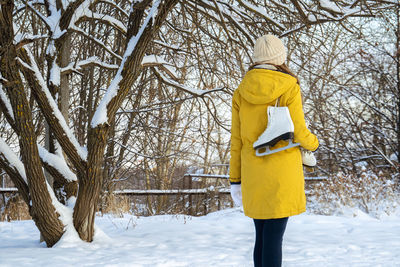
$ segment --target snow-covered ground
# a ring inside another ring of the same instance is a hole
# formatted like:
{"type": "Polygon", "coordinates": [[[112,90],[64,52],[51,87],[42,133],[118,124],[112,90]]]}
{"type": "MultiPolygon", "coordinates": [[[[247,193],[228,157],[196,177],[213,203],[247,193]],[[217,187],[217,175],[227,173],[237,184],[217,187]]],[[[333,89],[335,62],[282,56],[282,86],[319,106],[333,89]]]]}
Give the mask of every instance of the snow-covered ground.
{"type": "MultiPolygon", "coordinates": [[[[202,217],[170,216],[137,217],[128,215],[121,219],[108,216],[96,218],[97,225],[110,237],[101,236],[93,243],[72,244],[67,240],[59,242],[56,247],[48,249],[38,241],[39,233],[32,221],[0,222],[0,266],[147,266],[252,266],[252,251],[254,239],[254,232],[252,220],[246,217],[237,209],[228,209],[202,217]]],[[[283,266],[389,266],[400,266],[400,216],[392,216],[377,220],[359,212],[357,216],[323,216],[307,214],[291,217],[284,238],[284,259],[283,266]]]]}

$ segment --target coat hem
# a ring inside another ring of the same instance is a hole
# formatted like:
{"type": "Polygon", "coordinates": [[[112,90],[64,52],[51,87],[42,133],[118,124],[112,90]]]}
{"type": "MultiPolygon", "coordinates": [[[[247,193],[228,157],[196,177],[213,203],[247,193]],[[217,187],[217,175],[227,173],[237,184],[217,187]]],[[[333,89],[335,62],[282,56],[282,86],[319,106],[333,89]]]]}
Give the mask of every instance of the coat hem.
{"type": "Polygon", "coordinates": [[[244,212],[246,216],[251,218],[254,219],[275,219],[288,217],[296,215],[298,215],[305,212],[307,208],[303,208],[305,209],[302,209],[294,211],[284,212],[275,214],[256,214],[252,213],[244,212]]]}

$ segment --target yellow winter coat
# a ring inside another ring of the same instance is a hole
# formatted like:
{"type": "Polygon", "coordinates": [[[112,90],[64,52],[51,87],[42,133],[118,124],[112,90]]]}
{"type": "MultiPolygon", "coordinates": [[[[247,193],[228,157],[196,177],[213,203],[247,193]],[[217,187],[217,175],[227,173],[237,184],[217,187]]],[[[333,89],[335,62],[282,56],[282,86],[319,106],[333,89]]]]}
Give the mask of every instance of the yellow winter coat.
{"type": "MultiPolygon", "coordinates": [[[[243,205],[245,215],[255,219],[262,219],[281,218],[299,214],[306,210],[306,202],[304,188],[304,178],[301,155],[299,147],[292,148],[266,156],[260,157],[256,156],[253,144],[267,127],[267,107],[275,105],[276,98],[280,97],[279,105],[288,107],[294,124],[294,141],[300,144],[303,148],[313,151],[317,149],[319,144],[316,136],[307,129],[304,118],[300,89],[295,78],[285,73],[266,69],[253,69],[247,73],[238,88],[234,93],[232,103],[232,113],[230,175],[230,182],[235,183],[241,182],[243,205]]],[[[287,141],[279,141],[273,149],[287,145],[287,141]]]]}

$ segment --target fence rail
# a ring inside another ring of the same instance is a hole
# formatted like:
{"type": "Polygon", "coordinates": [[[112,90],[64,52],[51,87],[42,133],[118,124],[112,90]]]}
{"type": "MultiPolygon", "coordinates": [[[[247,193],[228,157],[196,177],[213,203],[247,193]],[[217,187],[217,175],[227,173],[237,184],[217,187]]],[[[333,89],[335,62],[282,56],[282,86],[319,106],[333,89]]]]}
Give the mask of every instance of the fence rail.
{"type": "Polygon", "coordinates": [[[127,190],[129,189],[123,190],[117,190],[113,191],[114,194],[123,195],[181,195],[200,195],[209,194],[212,192],[216,194],[230,194],[230,189],[226,188],[220,189],[214,190],[216,189],[205,188],[201,188],[203,189],[185,189],[179,190],[181,189],[163,190],[127,190]]]}
{"type": "Polygon", "coordinates": [[[208,178],[225,179],[229,179],[229,175],[225,175],[209,174],[196,174],[188,173],[184,175],[184,177],[201,178],[208,178]]]}
{"type": "Polygon", "coordinates": [[[8,188],[0,187],[0,193],[14,193],[18,192],[18,189],[14,187],[12,188],[8,188]]]}
{"type": "MultiPolygon", "coordinates": [[[[114,194],[123,195],[175,195],[179,194],[184,195],[182,194],[189,195],[201,195],[208,194],[211,192],[218,194],[229,194],[231,189],[227,188],[214,189],[212,188],[203,188],[201,189],[181,189],[159,190],[138,190],[134,189],[116,190],[115,189],[114,194]]],[[[201,174],[185,174],[184,177],[192,178],[223,179],[227,179],[230,177],[227,175],[201,174]]],[[[329,178],[325,176],[320,176],[318,177],[305,177],[305,182],[313,182],[324,181],[329,178]]],[[[18,189],[14,187],[10,188],[0,187],[0,194],[11,193],[17,193],[18,189]]],[[[189,182],[191,182],[190,178],[189,182]]],[[[191,183],[189,184],[191,187],[191,183]]]]}

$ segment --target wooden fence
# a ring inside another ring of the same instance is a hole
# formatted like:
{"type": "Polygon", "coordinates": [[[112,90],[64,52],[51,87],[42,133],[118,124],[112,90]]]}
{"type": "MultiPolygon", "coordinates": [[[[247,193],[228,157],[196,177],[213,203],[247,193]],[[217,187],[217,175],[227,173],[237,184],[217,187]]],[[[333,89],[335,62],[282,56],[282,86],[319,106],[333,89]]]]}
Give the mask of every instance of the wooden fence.
{"type": "MultiPolygon", "coordinates": [[[[181,197],[183,202],[187,201],[189,210],[188,211],[190,215],[194,215],[193,206],[193,196],[204,196],[204,199],[213,199],[217,201],[217,209],[220,210],[222,203],[222,196],[230,195],[230,188],[225,187],[221,188],[212,186],[206,187],[208,188],[193,189],[193,179],[222,179],[226,180],[230,177],[227,175],[205,174],[193,174],[189,173],[184,175],[184,181],[183,185],[184,189],[174,189],[162,190],[154,189],[148,190],[132,189],[116,190],[112,192],[116,195],[135,196],[168,196],[181,197]]],[[[328,177],[306,177],[305,180],[307,185],[326,180],[328,177]]],[[[6,188],[2,187],[0,190],[0,194],[9,194],[18,192],[17,188],[6,188]]],[[[203,214],[207,214],[208,210],[207,205],[204,205],[203,214]]]]}
{"type": "MultiPolygon", "coordinates": [[[[230,189],[228,188],[215,189],[209,188],[196,189],[192,189],[192,178],[218,179],[227,179],[230,177],[227,175],[201,174],[185,174],[183,178],[187,178],[188,189],[180,189],[158,190],[154,189],[150,190],[128,189],[120,190],[116,190],[113,192],[114,194],[125,195],[171,195],[183,194],[188,195],[198,195],[207,194],[211,191],[220,194],[230,194],[230,189]]],[[[319,177],[305,177],[305,182],[310,183],[324,181],[328,179],[326,176],[321,176],[319,177]]],[[[14,187],[8,188],[0,187],[0,194],[11,193],[17,193],[18,189],[14,187]]]]}

